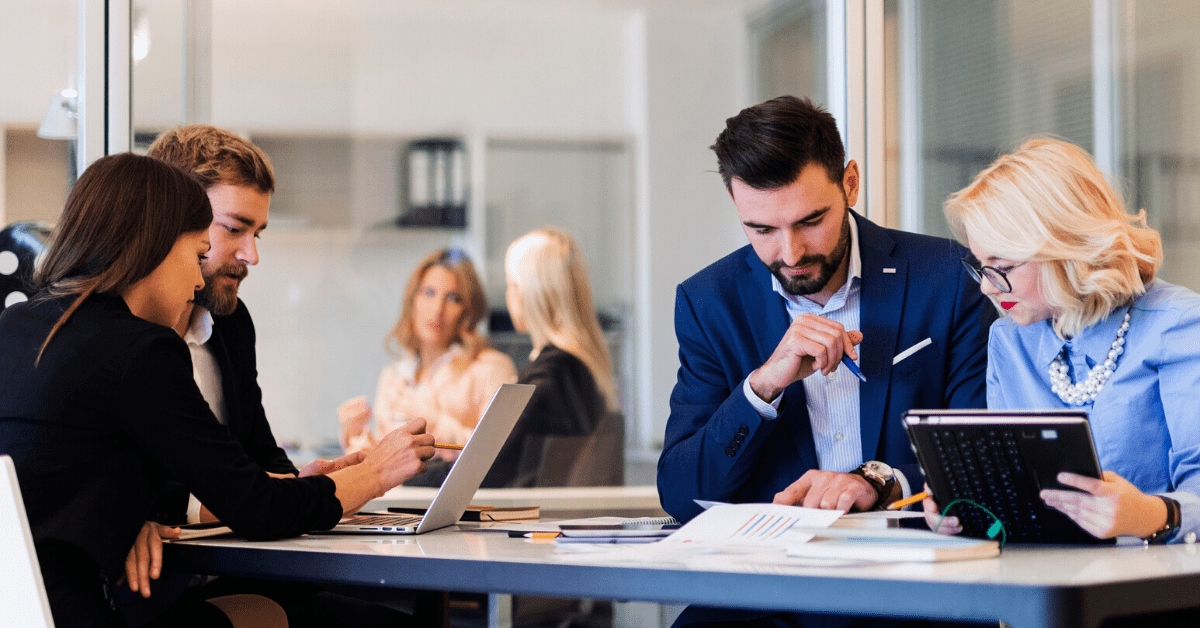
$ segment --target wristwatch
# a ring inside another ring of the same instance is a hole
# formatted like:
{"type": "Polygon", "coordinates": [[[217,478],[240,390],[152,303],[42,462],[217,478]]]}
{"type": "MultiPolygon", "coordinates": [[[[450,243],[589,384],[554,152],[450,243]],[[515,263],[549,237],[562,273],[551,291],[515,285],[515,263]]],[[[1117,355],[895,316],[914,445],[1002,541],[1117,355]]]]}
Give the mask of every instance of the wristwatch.
{"type": "Polygon", "coordinates": [[[1151,535],[1142,539],[1145,545],[1165,543],[1167,539],[1177,531],[1181,525],[1181,507],[1178,501],[1171,498],[1160,495],[1155,496],[1163,501],[1167,509],[1167,517],[1163,528],[1151,535]]]}
{"type": "Polygon", "coordinates": [[[850,472],[867,480],[875,489],[877,493],[877,499],[869,510],[879,510],[885,505],[885,501],[889,498],[896,483],[895,473],[891,467],[885,463],[872,460],[864,463],[850,472]]]}

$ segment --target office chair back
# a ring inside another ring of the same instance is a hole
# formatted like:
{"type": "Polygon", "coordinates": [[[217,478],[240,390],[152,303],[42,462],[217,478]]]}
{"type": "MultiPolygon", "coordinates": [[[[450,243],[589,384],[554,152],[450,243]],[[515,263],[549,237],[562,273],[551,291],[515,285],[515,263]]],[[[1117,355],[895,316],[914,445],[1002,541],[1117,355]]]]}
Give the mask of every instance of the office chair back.
{"type": "Polygon", "coordinates": [[[524,480],[519,480],[518,486],[559,487],[604,486],[619,486],[624,484],[624,418],[621,412],[608,412],[590,434],[579,436],[553,436],[549,435],[528,437],[522,455],[521,468],[528,471],[522,474],[524,480]]]}
{"type": "Polygon", "coordinates": [[[0,608],[5,615],[0,622],[6,625],[39,628],[53,628],[54,624],[50,610],[41,572],[13,462],[8,456],[0,456],[0,481],[3,485],[0,491],[0,573],[4,574],[4,584],[0,586],[0,608]]]}
{"type": "Polygon", "coordinates": [[[0,230],[0,311],[16,303],[27,300],[32,294],[32,278],[35,261],[45,248],[50,234],[50,226],[39,222],[16,222],[0,230]]]}

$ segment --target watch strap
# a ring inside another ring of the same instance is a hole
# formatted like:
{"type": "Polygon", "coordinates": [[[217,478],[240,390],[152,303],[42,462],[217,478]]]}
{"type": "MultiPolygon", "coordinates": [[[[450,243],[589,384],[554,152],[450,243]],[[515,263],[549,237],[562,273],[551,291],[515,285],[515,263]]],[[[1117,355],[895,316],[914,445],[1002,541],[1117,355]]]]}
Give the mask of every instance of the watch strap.
{"type": "Polygon", "coordinates": [[[1172,498],[1161,495],[1154,495],[1163,501],[1167,509],[1167,517],[1163,528],[1151,535],[1142,539],[1145,544],[1161,544],[1166,542],[1181,526],[1181,507],[1178,501],[1172,498]]]}
{"type": "Polygon", "coordinates": [[[882,509],[886,504],[887,499],[889,498],[897,482],[894,474],[881,484],[878,478],[874,477],[864,471],[865,464],[853,470],[849,473],[862,477],[876,490],[877,496],[876,500],[868,510],[874,511],[882,509]]]}

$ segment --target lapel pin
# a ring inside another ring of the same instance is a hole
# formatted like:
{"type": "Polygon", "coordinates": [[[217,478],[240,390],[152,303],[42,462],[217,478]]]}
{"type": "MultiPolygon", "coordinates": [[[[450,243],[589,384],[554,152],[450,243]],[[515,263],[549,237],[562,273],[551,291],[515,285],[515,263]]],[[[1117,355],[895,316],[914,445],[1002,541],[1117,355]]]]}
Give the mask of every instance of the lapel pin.
{"type": "Polygon", "coordinates": [[[882,271],[885,274],[894,274],[896,273],[896,269],[894,268],[883,268],[882,271]]]}

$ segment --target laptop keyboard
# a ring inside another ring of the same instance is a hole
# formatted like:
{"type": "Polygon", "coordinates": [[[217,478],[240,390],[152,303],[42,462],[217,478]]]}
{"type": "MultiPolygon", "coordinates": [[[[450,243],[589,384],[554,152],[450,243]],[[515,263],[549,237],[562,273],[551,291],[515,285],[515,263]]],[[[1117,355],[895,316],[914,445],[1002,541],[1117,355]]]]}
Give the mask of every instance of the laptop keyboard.
{"type": "Polygon", "coordinates": [[[404,527],[419,524],[422,519],[422,516],[406,515],[355,515],[344,518],[340,523],[359,526],[379,526],[404,527]]]}
{"type": "MultiPolygon", "coordinates": [[[[946,476],[953,499],[965,498],[984,506],[1003,522],[1008,542],[1032,541],[1042,538],[1044,532],[1039,513],[1041,502],[1037,495],[1026,487],[1036,485],[1025,477],[1031,473],[1024,462],[1013,431],[1005,429],[971,430],[948,428],[933,431],[932,439],[941,469],[947,470],[946,476]]],[[[985,511],[966,503],[958,503],[948,513],[958,517],[967,536],[985,537],[994,520],[985,511]]]]}

